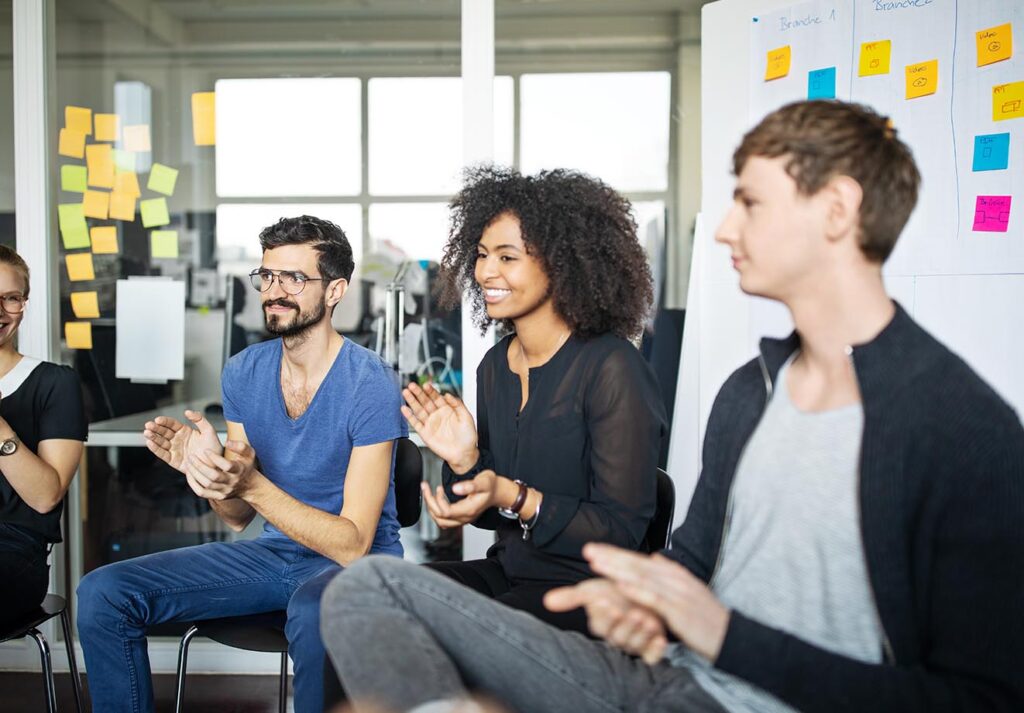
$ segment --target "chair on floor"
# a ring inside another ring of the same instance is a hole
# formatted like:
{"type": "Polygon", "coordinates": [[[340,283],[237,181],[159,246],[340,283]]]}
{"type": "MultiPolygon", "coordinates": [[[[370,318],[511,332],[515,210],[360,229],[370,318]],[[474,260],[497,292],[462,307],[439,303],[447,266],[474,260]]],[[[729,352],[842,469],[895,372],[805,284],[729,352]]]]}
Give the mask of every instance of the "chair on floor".
{"type": "MultiPolygon", "coordinates": [[[[197,635],[204,636],[225,645],[243,650],[278,653],[281,657],[279,696],[279,711],[285,713],[287,706],[287,688],[288,642],[284,632],[287,611],[280,610],[259,614],[195,621],[182,637],[179,648],[177,676],[176,713],[181,713],[183,704],[188,651],[191,640],[197,635]]],[[[401,527],[410,527],[418,522],[422,506],[420,490],[423,469],[422,458],[418,447],[408,438],[398,439],[395,470],[395,485],[397,518],[401,527]]]]}
{"type": "Polygon", "coordinates": [[[49,644],[38,628],[43,623],[55,617],[60,617],[68,658],[77,713],[83,713],[81,684],[78,672],[73,641],[65,599],[57,594],[47,594],[43,601],[37,609],[27,613],[0,630],[0,643],[29,636],[34,640],[39,649],[43,671],[47,709],[48,713],[56,713],[56,697],[49,644]]]}
{"type": "Polygon", "coordinates": [[[675,498],[674,484],[669,475],[663,469],[657,468],[656,508],[654,516],[645,535],[644,544],[647,552],[657,552],[669,546],[670,529],[674,514],[675,498]]]}

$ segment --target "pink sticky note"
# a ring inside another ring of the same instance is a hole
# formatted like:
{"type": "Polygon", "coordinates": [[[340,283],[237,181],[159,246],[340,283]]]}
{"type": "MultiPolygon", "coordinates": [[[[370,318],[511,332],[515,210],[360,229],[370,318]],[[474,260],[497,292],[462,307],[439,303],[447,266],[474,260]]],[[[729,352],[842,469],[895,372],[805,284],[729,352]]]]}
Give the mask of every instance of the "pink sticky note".
{"type": "Polygon", "coordinates": [[[973,231],[996,232],[1007,232],[1011,205],[1011,196],[978,196],[976,200],[976,207],[973,231]]]}

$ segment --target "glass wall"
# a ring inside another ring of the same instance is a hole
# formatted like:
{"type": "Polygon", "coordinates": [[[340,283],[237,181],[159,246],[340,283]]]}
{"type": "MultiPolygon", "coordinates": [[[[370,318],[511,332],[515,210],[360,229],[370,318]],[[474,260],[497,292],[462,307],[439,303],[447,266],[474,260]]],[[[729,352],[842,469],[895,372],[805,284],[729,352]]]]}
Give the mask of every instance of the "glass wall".
{"type": "Polygon", "coordinates": [[[13,111],[12,17],[10,3],[0,4],[0,244],[15,248],[15,222],[14,138],[13,111]]]}

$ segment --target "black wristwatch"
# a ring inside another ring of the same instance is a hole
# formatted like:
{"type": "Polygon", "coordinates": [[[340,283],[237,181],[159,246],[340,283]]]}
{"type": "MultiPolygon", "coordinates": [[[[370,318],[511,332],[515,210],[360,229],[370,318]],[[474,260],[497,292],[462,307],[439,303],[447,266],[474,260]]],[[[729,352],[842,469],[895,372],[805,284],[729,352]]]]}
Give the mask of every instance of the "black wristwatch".
{"type": "Polygon", "coordinates": [[[18,438],[13,437],[0,442],[0,456],[7,456],[15,453],[18,447],[18,438]]]}

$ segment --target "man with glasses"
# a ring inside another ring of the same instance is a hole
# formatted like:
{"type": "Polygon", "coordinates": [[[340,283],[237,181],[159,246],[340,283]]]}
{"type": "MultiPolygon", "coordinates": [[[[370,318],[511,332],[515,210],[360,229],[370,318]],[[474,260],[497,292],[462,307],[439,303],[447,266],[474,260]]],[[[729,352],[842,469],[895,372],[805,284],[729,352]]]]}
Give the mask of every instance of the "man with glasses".
{"type": "Polygon", "coordinates": [[[256,540],[219,542],[150,555],[102,567],[86,575],[79,586],[79,628],[87,665],[94,711],[153,710],[153,697],[145,639],[147,629],[159,623],[213,618],[287,609],[286,633],[294,666],[295,711],[322,710],[324,651],[319,635],[319,601],[322,590],[340,568],[369,553],[402,556],[393,485],[394,440],[408,434],[399,410],[400,396],[394,372],[376,354],[341,337],[331,326],[331,315],[347,290],[354,266],[351,248],[342,230],[331,222],[306,216],[281,221],[261,232],[262,266],[249,275],[254,287],[260,292],[267,330],[281,338],[251,346],[234,356],[223,369],[222,390],[228,440],[223,448],[212,425],[198,412],[185,411],[191,426],[163,416],[144,425],[148,449],[184,475],[190,487],[236,532],[245,528],[258,512],[267,522],[256,540]]]}

